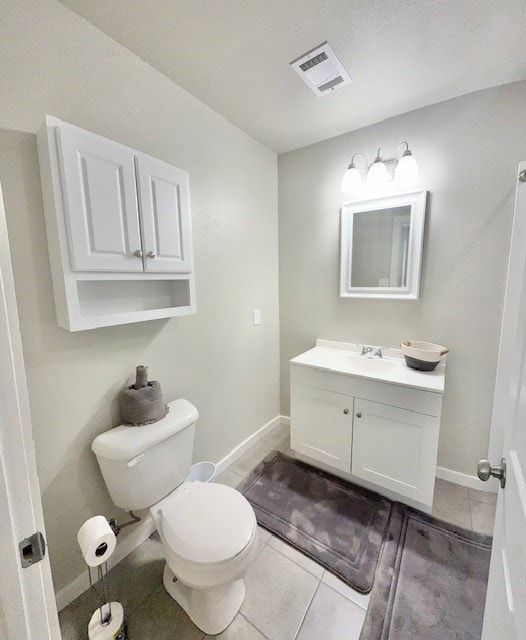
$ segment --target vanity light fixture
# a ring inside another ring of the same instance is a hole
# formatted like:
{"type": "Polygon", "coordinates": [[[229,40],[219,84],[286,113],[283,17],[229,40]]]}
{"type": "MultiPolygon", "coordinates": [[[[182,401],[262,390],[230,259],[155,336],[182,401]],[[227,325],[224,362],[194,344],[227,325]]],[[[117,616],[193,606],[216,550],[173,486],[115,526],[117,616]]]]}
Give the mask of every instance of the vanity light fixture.
{"type": "Polygon", "coordinates": [[[354,163],[355,156],[360,156],[364,159],[367,168],[367,161],[366,156],[362,153],[358,152],[353,155],[350,163],[342,179],[341,191],[345,193],[352,193],[359,192],[363,187],[363,180],[360,172],[354,163]]]}
{"type": "Polygon", "coordinates": [[[396,166],[394,177],[394,181],[399,184],[408,185],[413,184],[418,178],[418,168],[415,160],[409,148],[408,143],[404,141],[398,146],[397,154],[398,156],[398,151],[403,144],[406,148],[396,166]]]}
{"type": "Polygon", "coordinates": [[[373,163],[369,168],[367,175],[367,184],[370,186],[379,186],[389,181],[389,174],[386,166],[381,155],[381,148],[379,148],[375,159],[373,163]]]}
{"type": "MultiPolygon", "coordinates": [[[[381,154],[381,149],[378,149],[377,157],[370,166],[364,153],[355,153],[352,157],[351,162],[346,171],[342,179],[341,190],[344,193],[359,193],[364,187],[364,181],[361,173],[354,163],[354,158],[361,155],[364,159],[366,168],[368,167],[366,182],[368,187],[377,187],[382,185],[393,179],[389,172],[381,154]]],[[[396,162],[396,167],[394,173],[394,183],[398,185],[408,186],[416,182],[418,175],[418,168],[415,160],[409,148],[408,143],[404,141],[398,147],[395,159],[386,161],[390,164],[396,162]],[[404,144],[406,148],[399,160],[397,160],[399,150],[404,144]]]]}

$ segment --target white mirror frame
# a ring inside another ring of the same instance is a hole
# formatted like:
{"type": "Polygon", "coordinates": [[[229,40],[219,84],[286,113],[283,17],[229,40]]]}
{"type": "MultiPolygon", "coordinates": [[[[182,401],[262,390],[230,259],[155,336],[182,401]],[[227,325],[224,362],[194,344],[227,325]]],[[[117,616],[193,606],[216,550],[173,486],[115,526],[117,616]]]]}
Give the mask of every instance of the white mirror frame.
{"type": "Polygon", "coordinates": [[[341,211],[340,266],[340,297],[348,298],[418,300],[422,257],[427,191],[414,191],[383,197],[343,203],[341,211]],[[411,206],[411,217],[409,235],[407,267],[407,278],[405,287],[354,287],[351,284],[353,222],[354,214],[404,206],[411,206]]]}

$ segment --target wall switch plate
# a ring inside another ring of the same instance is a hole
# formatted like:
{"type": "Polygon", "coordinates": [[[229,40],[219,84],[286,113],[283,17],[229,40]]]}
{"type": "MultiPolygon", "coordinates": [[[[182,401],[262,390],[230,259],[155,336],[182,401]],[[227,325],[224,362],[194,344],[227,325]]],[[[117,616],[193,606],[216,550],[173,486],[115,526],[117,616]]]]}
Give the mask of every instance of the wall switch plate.
{"type": "Polygon", "coordinates": [[[261,312],[259,309],[255,309],[253,312],[253,323],[255,326],[261,324],[261,312]]]}

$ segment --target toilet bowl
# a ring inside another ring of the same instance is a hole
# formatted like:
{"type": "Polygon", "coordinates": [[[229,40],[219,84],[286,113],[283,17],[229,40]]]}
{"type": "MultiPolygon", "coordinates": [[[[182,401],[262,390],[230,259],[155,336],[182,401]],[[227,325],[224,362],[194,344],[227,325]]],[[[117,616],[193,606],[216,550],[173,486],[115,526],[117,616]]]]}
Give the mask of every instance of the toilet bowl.
{"type": "Polygon", "coordinates": [[[230,624],[243,602],[245,591],[243,577],[255,558],[257,552],[258,532],[254,511],[246,499],[236,490],[220,484],[194,483],[185,483],[150,509],[160,535],[167,562],[164,572],[163,582],[166,589],[199,628],[209,635],[218,634],[230,624]]]}
{"type": "Polygon", "coordinates": [[[198,416],[197,409],[186,400],[182,399],[169,403],[169,413],[156,423],[143,427],[118,426],[97,436],[92,445],[112,500],[118,506],[127,511],[149,508],[162,542],[166,561],[163,579],[165,588],[199,628],[207,634],[216,635],[230,624],[243,602],[245,591],[243,577],[255,558],[258,545],[258,531],[254,510],[241,493],[225,485],[186,480],[191,466],[195,426],[198,416]]]}

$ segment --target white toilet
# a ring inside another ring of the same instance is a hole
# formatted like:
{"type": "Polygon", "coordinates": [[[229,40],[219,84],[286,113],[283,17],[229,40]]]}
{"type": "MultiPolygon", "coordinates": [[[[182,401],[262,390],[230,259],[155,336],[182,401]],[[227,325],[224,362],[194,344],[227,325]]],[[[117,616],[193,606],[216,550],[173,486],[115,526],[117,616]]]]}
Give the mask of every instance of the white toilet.
{"type": "Polygon", "coordinates": [[[219,484],[186,481],[191,464],[195,425],[198,418],[197,409],[186,400],[180,399],[169,404],[169,412],[163,419],[153,424],[140,427],[121,425],[98,436],[91,446],[96,455],[107,487],[114,503],[126,511],[149,508],[161,538],[167,562],[163,578],[166,590],[183,608],[195,624],[206,633],[212,635],[218,634],[230,624],[243,602],[245,591],[243,577],[255,558],[258,540],[258,531],[254,511],[246,499],[235,489],[219,484]]]}

